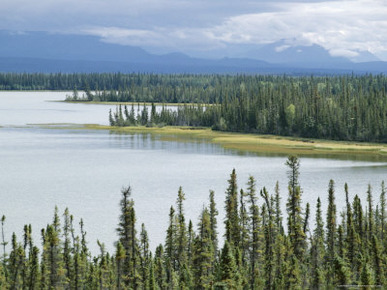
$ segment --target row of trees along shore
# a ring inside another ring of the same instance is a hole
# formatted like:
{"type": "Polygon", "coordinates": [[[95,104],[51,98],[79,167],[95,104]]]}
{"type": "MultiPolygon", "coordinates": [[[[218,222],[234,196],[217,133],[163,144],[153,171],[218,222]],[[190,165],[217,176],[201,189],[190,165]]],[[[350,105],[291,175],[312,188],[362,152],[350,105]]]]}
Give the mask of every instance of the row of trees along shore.
{"type": "MultiPolygon", "coordinates": [[[[129,113],[127,108],[118,108],[115,113],[110,113],[110,124],[116,126],[130,126],[138,124],[159,125],[182,125],[211,127],[216,130],[239,132],[293,136],[351,141],[387,142],[387,79],[381,76],[377,77],[368,76],[356,77],[304,78],[284,77],[264,77],[240,76],[226,78],[223,85],[212,90],[216,97],[199,99],[213,104],[185,104],[176,110],[163,107],[162,111],[158,113],[153,108],[151,113],[142,111],[135,113],[133,109],[129,113]]],[[[113,92],[119,101],[120,92],[113,92]]],[[[179,95],[186,95],[185,91],[179,95]]]]}
{"type": "Polygon", "coordinates": [[[197,222],[187,221],[184,212],[185,194],[180,186],[175,207],[171,205],[165,242],[152,251],[149,247],[149,238],[143,223],[139,229],[136,223],[136,215],[130,187],[123,188],[120,204],[119,222],[117,228],[118,237],[114,253],[106,252],[103,243],[98,242],[100,253],[92,257],[87,246],[85,229],[81,219],[80,234],[76,234],[73,217],[66,208],[61,221],[56,207],[53,221],[41,231],[42,247],[38,247],[32,239],[31,225],[24,226],[24,235],[19,241],[14,233],[12,236],[9,255],[5,250],[6,242],[4,237],[5,217],[2,218],[2,243],[4,251],[0,262],[0,289],[330,289],[352,285],[356,288],[387,287],[387,247],[386,188],[382,182],[379,201],[375,207],[371,186],[367,191],[367,202],[363,206],[357,194],[350,202],[348,185],[344,187],[346,201],[342,212],[337,211],[335,200],[335,184],[329,180],[327,205],[324,217],[322,201],[317,196],[314,224],[310,222],[312,213],[310,205],[302,206],[302,192],[299,182],[299,159],[291,155],[286,162],[288,169],[288,193],[285,216],[281,211],[281,196],[278,182],[272,194],[264,187],[258,191],[254,177],[249,177],[246,188],[238,188],[236,172],[232,171],[225,194],[224,241],[220,246],[218,213],[213,190],[209,194],[209,203],[201,212],[197,222]]]}
{"type": "Polygon", "coordinates": [[[74,90],[73,95],[68,97],[68,101],[151,102],[166,103],[217,104],[213,106],[207,106],[205,112],[191,112],[181,120],[162,120],[166,123],[193,123],[191,114],[197,115],[195,122],[201,126],[209,126],[219,130],[306,137],[339,140],[378,142],[387,142],[387,76],[380,75],[308,76],[226,75],[203,75],[181,74],[174,75],[152,74],[123,74],[119,73],[91,74],[26,74],[4,73],[0,75],[0,90],[16,89],[23,90],[47,89],[52,90],[74,90]],[[78,93],[78,89],[85,92],[84,97],[78,93]]]}

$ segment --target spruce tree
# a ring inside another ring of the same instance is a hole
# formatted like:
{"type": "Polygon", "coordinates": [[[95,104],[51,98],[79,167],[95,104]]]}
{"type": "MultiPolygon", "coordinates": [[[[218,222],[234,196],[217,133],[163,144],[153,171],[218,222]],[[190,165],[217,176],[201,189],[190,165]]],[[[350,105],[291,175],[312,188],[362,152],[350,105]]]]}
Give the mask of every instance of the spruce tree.
{"type": "Polygon", "coordinates": [[[122,196],[120,203],[121,213],[120,212],[119,222],[117,230],[119,236],[119,240],[124,248],[125,250],[125,258],[123,271],[123,275],[125,278],[124,284],[128,286],[133,288],[138,282],[138,268],[139,258],[138,241],[136,235],[136,231],[135,224],[136,220],[135,216],[134,203],[133,199],[130,198],[131,194],[131,187],[129,186],[125,188],[125,187],[121,190],[122,196]]]}
{"type": "Polygon", "coordinates": [[[324,262],[325,249],[324,236],[324,227],[322,215],[321,202],[319,197],[317,200],[316,216],[315,220],[316,224],[311,241],[311,285],[312,289],[317,289],[321,288],[325,282],[325,271],[323,266],[324,262]]]}
{"type": "Polygon", "coordinates": [[[171,205],[169,216],[169,225],[167,231],[167,235],[165,243],[165,249],[164,256],[165,256],[164,260],[166,272],[166,282],[169,288],[173,286],[173,277],[174,273],[177,269],[177,262],[176,255],[177,251],[176,246],[176,235],[177,235],[176,231],[175,210],[171,205]]]}
{"type": "Polygon", "coordinates": [[[330,180],[329,184],[328,195],[328,205],[327,214],[326,229],[326,233],[327,253],[326,251],[327,259],[327,266],[328,274],[327,278],[328,284],[332,282],[332,277],[334,273],[333,269],[336,250],[335,244],[336,238],[336,224],[337,226],[336,217],[336,209],[334,191],[334,181],[330,180]]]}
{"type": "Polygon", "coordinates": [[[240,233],[240,243],[239,248],[241,252],[241,261],[243,265],[247,262],[247,258],[249,253],[249,242],[250,238],[249,229],[249,219],[245,200],[249,194],[245,193],[241,188],[240,193],[240,200],[239,205],[240,203],[239,217],[240,225],[239,223],[240,233]]]}
{"type": "Polygon", "coordinates": [[[116,275],[117,279],[116,286],[118,290],[122,289],[123,288],[123,284],[124,276],[123,278],[124,273],[123,271],[125,258],[126,254],[125,255],[125,250],[121,242],[119,240],[116,245],[116,257],[115,255],[116,263],[116,275]]]}
{"type": "Polygon", "coordinates": [[[71,283],[74,281],[73,260],[72,254],[74,250],[71,245],[70,237],[71,231],[71,219],[70,214],[68,208],[66,208],[64,213],[63,216],[64,220],[63,231],[63,236],[64,240],[63,247],[63,254],[64,266],[66,270],[66,278],[69,283],[71,283]]]}
{"type": "Polygon", "coordinates": [[[349,284],[350,278],[350,272],[348,268],[347,264],[344,259],[340,258],[336,253],[333,259],[333,269],[332,273],[334,278],[333,283],[336,286],[343,286],[349,284]]]}
{"type": "Polygon", "coordinates": [[[214,271],[215,254],[213,245],[213,241],[211,239],[212,233],[210,215],[206,207],[202,212],[200,218],[198,226],[198,233],[195,239],[194,246],[193,261],[192,263],[194,276],[195,286],[196,289],[209,289],[213,285],[214,277],[213,275],[214,271]]]}
{"type": "Polygon", "coordinates": [[[220,283],[217,283],[217,288],[224,287],[223,289],[239,289],[239,274],[237,270],[237,267],[235,259],[235,255],[233,251],[233,248],[227,240],[226,240],[223,247],[220,258],[220,275],[218,279],[220,283]]]}
{"type": "Polygon", "coordinates": [[[25,255],[23,247],[17,240],[16,234],[14,233],[12,234],[11,251],[9,257],[9,285],[11,289],[19,289],[23,287],[22,279],[23,279],[22,275],[25,265],[24,263],[25,255]]]}
{"type": "Polygon", "coordinates": [[[185,220],[183,203],[185,199],[185,195],[182,189],[182,187],[180,187],[178,191],[177,206],[177,238],[176,236],[177,242],[177,251],[176,255],[177,261],[176,267],[177,266],[176,270],[178,271],[182,265],[187,263],[187,251],[186,253],[187,247],[187,233],[185,220]]]}
{"type": "Polygon", "coordinates": [[[261,242],[262,242],[261,220],[259,212],[259,208],[257,203],[256,188],[256,182],[253,176],[250,176],[247,185],[248,186],[247,191],[249,206],[250,237],[250,259],[249,263],[251,268],[250,269],[250,275],[249,282],[252,288],[256,287],[257,283],[257,277],[261,275],[258,265],[261,260],[262,252],[261,242]]]}
{"type": "Polygon", "coordinates": [[[139,250],[140,254],[140,275],[142,279],[142,285],[146,285],[148,277],[149,267],[150,261],[149,240],[147,231],[146,231],[144,223],[141,225],[140,242],[139,250]]]}
{"type": "Polygon", "coordinates": [[[39,251],[38,247],[34,246],[33,247],[30,254],[29,263],[29,273],[27,283],[27,288],[30,289],[38,289],[40,284],[39,283],[40,278],[39,263],[39,251]]]}
{"type": "Polygon", "coordinates": [[[275,187],[274,192],[275,190],[275,196],[274,201],[275,205],[274,209],[275,211],[275,222],[277,230],[277,233],[283,233],[283,226],[282,222],[283,218],[282,219],[281,203],[281,199],[280,192],[279,183],[277,180],[275,187]]]}
{"type": "Polygon", "coordinates": [[[274,289],[274,279],[273,275],[274,265],[274,254],[273,250],[274,240],[273,235],[274,237],[274,218],[272,204],[270,201],[268,193],[265,187],[259,192],[261,196],[264,200],[266,205],[268,220],[264,224],[265,245],[264,264],[266,285],[265,289],[274,289]]]}
{"type": "Polygon", "coordinates": [[[147,285],[146,289],[152,290],[156,290],[158,289],[155,277],[155,270],[154,261],[152,257],[152,253],[150,253],[150,257],[149,262],[150,260],[149,268],[149,272],[147,281],[147,285]]]}
{"type": "Polygon", "coordinates": [[[216,258],[218,255],[218,242],[217,223],[217,219],[218,211],[216,207],[215,199],[214,195],[215,195],[214,191],[210,190],[210,197],[209,195],[210,202],[209,209],[210,219],[211,235],[211,239],[213,243],[213,247],[216,258]]]}
{"type": "Polygon", "coordinates": [[[368,226],[367,239],[369,244],[371,244],[372,234],[373,236],[374,230],[374,223],[375,225],[374,216],[373,206],[372,189],[370,184],[368,185],[367,194],[368,212],[368,226]]]}
{"type": "Polygon", "coordinates": [[[381,209],[380,207],[381,232],[380,236],[381,238],[381,242],[386,241],[385,246],[387,250],[387,234],[385,233],[387,228],[386,213],[386,188],[384,182],[384,180],[381,185],[380,205],[381,209]]]}
{"type": "Polygon", "coordinates": [[[232,246],[238,249],[240,241],[240,224],[238,210],[238,192],[236,176],[235,170],[234,168],[228,181],[229,185],[226,191],[226,202],[225,208],[226,212],[225,223],[226,227],[225,234],[226,239],[230,244],[232,246]]]}
{"type": "Polygon", "coordinates": [[[306,237],[303,228],[304,222],[302,217],[301,198],[301,190],[298,179],[299,175],[299,170],[300,164],[299,159],[295,156],[289,156],[286,164],[289,168],[288,176],[289,180],[288,188],[289,192],[289,196],[287,204],[288,216],[288,231],[292,248],[293,248],[293,253],[297,256],[297,260],[301,260],[304,258],[305,244],[305,239],[306,237]]]}
{"type": "Polygon", "coordinates": [[[190,220],[188,224],[187,243],[187,256],[188,264],[192,265],[192,260],[194,248],[194,244],[195,234],[192,221],[190,220]]]}

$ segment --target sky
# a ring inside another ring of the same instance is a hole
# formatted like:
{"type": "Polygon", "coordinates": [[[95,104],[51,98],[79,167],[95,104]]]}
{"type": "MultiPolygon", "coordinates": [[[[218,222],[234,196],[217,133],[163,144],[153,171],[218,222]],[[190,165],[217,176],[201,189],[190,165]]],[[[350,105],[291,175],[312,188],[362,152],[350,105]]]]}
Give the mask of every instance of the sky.
{"type": "Polygon", "coordinates": [[[253,49],[266,44],[282,41],[277,49],[282,50],[292,46],[317,44],[327,49],[332,56],[340,56],[355,58],[362,52],[370,52],[382,60],[387,61],[387,0],[334,0],[330,1],[252,0],[118,0],[0,0],[0,29],[16,33],[27,33],[31,31],[44,31],[50,33],[76,34],[93,35],[106,42],[141,47],[153,53],[183,52],[192,56],[236,56],[244,51],[253,49]]]}

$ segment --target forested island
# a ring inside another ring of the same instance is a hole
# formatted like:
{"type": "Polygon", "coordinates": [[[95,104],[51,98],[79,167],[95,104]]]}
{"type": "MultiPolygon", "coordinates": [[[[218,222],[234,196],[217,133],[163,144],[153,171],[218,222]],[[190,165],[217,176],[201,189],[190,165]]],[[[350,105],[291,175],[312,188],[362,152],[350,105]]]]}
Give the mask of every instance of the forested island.
{"type": "Polygon", "coordinates": [[[170,207],[169,221],[164,242],[153,251],[149,247],[149,238],[144,223],[139,227],[136,221],[135,206],[130,186],[122,189],[121,194],[119,221],[116,229],[118,236],[114,253],[107,253],[103,243],[99,241],[100,253],[93,257],[89,251],[85,226],[81,220],[79,224],[80,229],[75,229],[75,219],[66,208],[61,219],[56,207],[53,221],[41,230],[42,245],[32,239],[32,226],[27,224],[24,228],[24,236],[18,239],[14,233],[10,242],[6,238],[6,218],[2,216],[2,251],[0,269],[0,288],[5,289],[308,289],[331,289],[335,287],[381,287],[386,286],[387,268],[387,244],[386,189],[383,181],[375,199],[372,188],[368,186],[366,206],[362,204],[357,194],[350,200],[350,190],[346,184],[343,190],[347,200],[342,211],[336,208],[334,180],[330,180],[328,186],[328,200],[324,202],[317,196],[313,214],[310,205],[302,203],[302,194],[310,194],[302,191],[299,181],[300,159],[290,155],[285,163],[288,169],[288,192],[285,215],[281,211],[281,195],[278,183],[272,192],[264,187],[258,189],[255,178],[250,175],[245,188],[238,187],[236,171],[232,170],[225,195],[225,221],[218,221],[218,212],[214,197],[215,193],[210,190],[208,204],[203,209],[197,221],[186,220],[184,210],[185,195],[181,186],[178,191],[176,205],[170,207]],[[225,226],[224,237],[218,237],[218,227],[225,226]],[[8,254],[5,249],[8,243],[11,248],[8,254]]]}

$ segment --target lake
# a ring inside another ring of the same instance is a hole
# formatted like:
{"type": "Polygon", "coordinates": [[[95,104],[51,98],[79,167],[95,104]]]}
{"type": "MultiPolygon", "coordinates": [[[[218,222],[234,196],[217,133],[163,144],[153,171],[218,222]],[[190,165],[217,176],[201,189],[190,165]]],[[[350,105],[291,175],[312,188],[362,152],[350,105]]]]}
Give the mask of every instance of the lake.
{"type": "MultiPolygon", "coordinates": [[[[185,206],[186,220],[192,219],[196,229],[198,215],[208,203],[209,189],[214,190],[219,212],[218,229],[223,232],[224,195],[231,170],[235,167],[238,177],[238,186],[245,188],[249,175],[253,175],[257,180],[258,188],[265,186],[273,194],[275,183],[279,179],[282,198],[282,208],[284,213],[287,196],[286,156],[262,156],[226,150],[217,145],[203,142],[182,142],[162,141],[157,135],[143,134],[117,134],[107,130],[50,129],[28,124],[67,123],[83,124],[87,123],[108,124],[108,110],[116,106],[52,102],[64,99],[69,92],[0,92],[0,185],[0,214],[7,217],[5,228],[6,238],[10,242],[12,231],[16,231],[20,239],[24,223],[31,223],[36,243],[40,245],[40,229],[52,220],[55,204],[61,215],[67,206],[76,223],[83,217],[90,249],[97,255],[97,239],[105,243],[108,250],[113,251],[113,243],[118,239],[115,230],[118,222],[120,191],[123,186],[131,185],[137,216],[137,230],[145,222],[153,249],[165,239],[170,205],[175,205],[179,186],[183,187],[186,197],[185,206]]],[[[381,180],[386,180],[387,163],[378,161],[336,160],[338,159],[302,157],[300,182],[303,190],[303,203],[310,202],[313,217],[317,198],[321,197],[323,209],[327,208],[327,192],[329,180],[334,178],[336,186],[336,199],[338,211],[343,208],[345,200],[344,183],[348,182],[351,200],[357,193],[364,203],[368,184],[373,185],[374,205],[378,203],[381,180]]]]}

